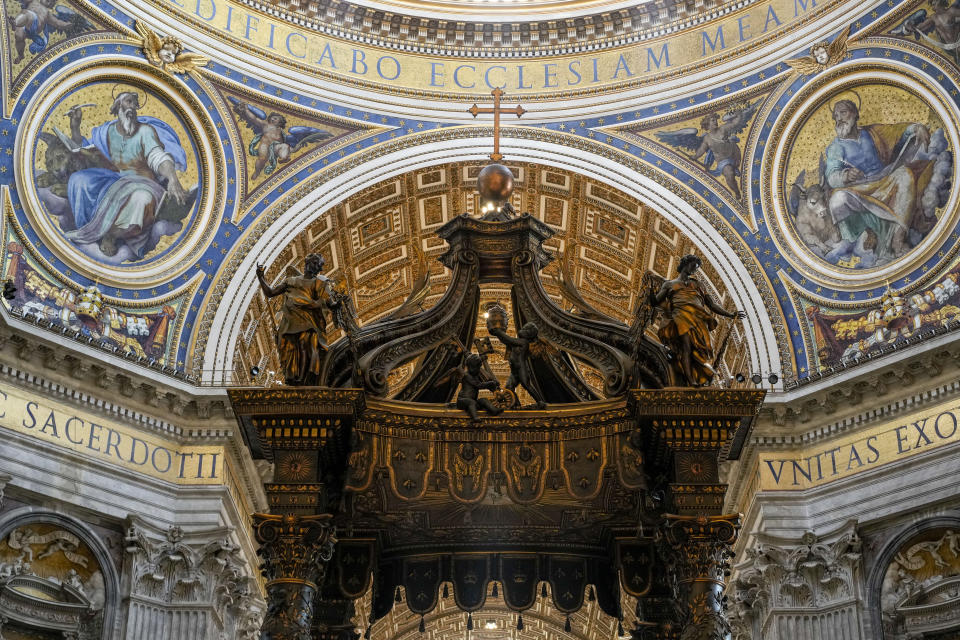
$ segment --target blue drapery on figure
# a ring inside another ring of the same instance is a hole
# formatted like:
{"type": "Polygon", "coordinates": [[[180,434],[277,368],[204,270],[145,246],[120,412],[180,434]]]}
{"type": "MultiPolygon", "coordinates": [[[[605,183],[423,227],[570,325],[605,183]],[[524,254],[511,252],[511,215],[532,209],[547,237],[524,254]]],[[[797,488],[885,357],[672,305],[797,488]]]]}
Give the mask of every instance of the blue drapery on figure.
{"type": "MultiPolygon", "coordinates": [[[[95,242],[105,233],[109,220],[102,219],[107,212],[115,218],[117,207],[132,193],[138,189],[150,191],[158,204],[164,190],[154,176],[146,177],[131,171],[118,171],[102,168],[88,168],[73,173],[68,180],[68,197],[76,228],[68,237],[79,243],[95,242]]],[[[152,126],[165,152],[170,155],[177,170],[186,171],[186,153],[172,127],[161,120],[148,116],[138,116],[139,124],[152,126]]],[[[108,129],[118,121],[114,120],[94,128],[91,133],[92,146],[96,147],[105,157],[112,160],[108,140],[108,129]]],[[[135,252],[139,253],[143,250],[146,237],[139,239],[129,239],[128,243],[135,252]]]]}

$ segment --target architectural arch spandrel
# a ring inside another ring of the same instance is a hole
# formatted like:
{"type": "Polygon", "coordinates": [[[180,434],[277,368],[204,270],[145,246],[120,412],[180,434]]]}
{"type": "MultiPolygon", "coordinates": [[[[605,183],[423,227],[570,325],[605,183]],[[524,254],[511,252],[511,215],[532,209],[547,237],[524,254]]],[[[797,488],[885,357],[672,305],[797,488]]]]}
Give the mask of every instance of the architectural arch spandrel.
{"type": "MultiPolygon", "coordinates": [[[[807,57],[810,42],[835,42],[845,33],[848,57],[873,61],[887,56],[909,74],[925,73],[949,93],[957,83],[957,72],[939,50],[935,33],[926,41],[905,33],[903,25],[920,12],[932,13],[930,5],[871,5],[851,15],[848,4],[801,3],[795,12],[801,21],[787,37],[761,43],[753,38],[734,43],[731,30],[717,67],[702,63],[677,78],[658,75],[655,92],[644,86],[616,90],[598,85],[582,96],[517,95],[529,108],[518,128],[504,135],[548,139],[578,152],[601,140],[618,148],[608,157],[629,166],[652,165],[687,185],[676,192],[711,219],[714,213],[729,222],[741,240],[729,240],[729,246],[744,245],[738,262],[758,266],[755,282],[768,282],[753,305],[773,308],[781,363],[755,367],[764,377],[774,372],[781,380],[803,379],[878,353],[898,341],[926,332],[949,330],[955,304],[947,302],[956,283],[952,255],[938,239],[950,237],[948,225],[927,237],[909,259],[889,272],[903,275],[890,283],[894,297],[927,299],[935,302],[909,306],[922,322],[908,332],[892,332],[864,348],[834,324],[873,326],[866,318],[885,303],[880,281],[836,279],[827,287],[783,261],[792,248],[764,230],[770,209],[758,162],[775,146],[769,135],[792,95],[836,71],[845,73],[847,62],[804,74],[792,71],[791,62],[807,57]],[[743,136],[741,175],[736,178],[743,199],[735,200],[728,175],[718,180],[673,153],[650,153],[651,145],[617,132],[626,129],[644,136],[664,122],[693,124],[709,110],[728,117],[738,103],[768,93],[777,101],[764,106],[743,136]]],[[[268,103],[305,117],[291,121],[290,127],[327,127],[334,136],[353,131],[328,143],[303,149],[265,181],[261,172],[254,192],[245,197],[241,180],[229,181],[248,155],[251,139],[243,124],[223,116],[232,108],[227,98],[215,94],[199,100],[217,128],[227,156],[226,202],[215,246],[198,262],[184,262],[188,277],[102,292],[109,307],[126,319],[167,326],[165,350],[139,345],[145,357],[186,375],[202,375],[200,370],[226,366],[205,362],[196,347],[213,324],[203,314],[219,299],[219,285],[210,281],[233,269],[225,264],[244,251],[236,239],[267,216],[303,182],[328,170],[328,165],[359,166],[385,146],[375,140],[394,135],[406,149],[459,133],[465,123],[478,132],[489,132],[488,123],[474,121],[465,107],[487,95],[403,96],[370,90],[358,79],[347,92],[334,83],[285,79],[279,68],[237,53],[211,32],[200,29],[186,44],[189,52],[203,43],[214,45],[211,63],[188,76],[179,76],[195,91],[219,88],[269,110],[268,103]]],[[[113,25],[117,34],[84,34],[56,43],[57,57],[45,50],[30,66],[13,89],[10,118],[20,123],[39,94],[34,81],[47,78],[59,83],[61,74],[107,46],[120,48],[123,57],[144,55],[132,31],[137,18],[148,21],[164,35],[193,36],[191,22],[172,23],[163,6],[129,6],[122,3],[113,8],[93,7],[97,21],[113,25]]],[[[593,24],[606,32],[581,37],[608,52],[648,41],[656,31],[652,22],[638,29],[619,8],[593,24]],[[611,34],[632,29],[637,40],[617,44],[611,34]]],[[[695,20],[686,9],[662,23],[697,35],[714,28],[717,8],[704,8],[695,20]]],[[[41,270],[70,289],[90,285],[49,261],[41,270]]],[[[561,45],[541,39],[531,59],[546,60],[563,53],[561,45]]],[[[395,35],[391,17],[389,30],[369,35],[389,52],[395,35]]],[[[31,309],[51,317],[70,311],[35,300],[31,309]]],[[[137,340],[123,336],[116,347],[138,357],[137,340]]],[[[759,1],[742,6],[730,19],[744,19],[764,3],[759,1]]],[[[464,49],[474,59],[500,55],[499,49],[464,49]]],[[[23,229],[14,229],[6,244],[23,247],[23,229]]],[[[355,17],[344,16],[344,30],[358,26],[355,17]]],[[[56,320],[69,330],[84,330],[74,322],[56,320]]],[[[308,21],[324,19],[304,8],[308,21]]],[[[289,228],[276,228],[270,235],[297,231],[289,228]]],[[[12,191],[14,210],[23,205],[12,191]]],[[[117,341],[102,340],[108,350],[117,341]]],[[[417,23],[400,21],[414,31],[417,23]]]]}

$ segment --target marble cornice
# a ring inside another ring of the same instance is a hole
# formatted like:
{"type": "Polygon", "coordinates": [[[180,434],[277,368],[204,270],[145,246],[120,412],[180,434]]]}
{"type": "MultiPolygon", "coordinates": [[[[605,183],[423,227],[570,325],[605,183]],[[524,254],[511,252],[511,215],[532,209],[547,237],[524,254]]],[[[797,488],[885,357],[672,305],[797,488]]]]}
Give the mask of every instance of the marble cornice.
{"type": "Polygon", "coordinates": [[[908,410],[912,410],[933,402],[940,402],[960,391],[960,342],[956,335],[949,334],[905,350],[901,354],[859,367],[846,373],[784,393],[768,395],[751,438],[752,443],[771,445],[793,445],[806,444],[908,410]]]}
{"type": "Polygon", "coordinates": [[[903,353],[902,357],[876,362],[823,384],[810,385],[789,393],[768,395],[739,461],[725,465],[729,489],[726,500],[743,511],[758,489],[755,483],[756,469],[761,452],[801,450],[817,442],[827,442],[840,436],[868,429],[898,415],[910,414],[960,396],[960,341],[950,334],[903,353]]]}
{"type": "MultiPolygon", "coordinates": [[[[239,431],[224,388],[181,388],[170,385],[166,379],[147,370],[138,371],[139,367],[116,370],[105,362],[91,363],[74,343],[52,341],[46,333],[31,333],[12,326],[0,320],[0,382],[34,392],[41,398],[55,399],[91,412],[104,415],[117,422],[133,426],[148,433],[183,444],[198,445],[222,444],[236,471],[236,480],[256,508],[266,508],[266,497],[262,486],[264,470],[255,464],[239,431]]],[[[180,491],[192,491],[190,487],[182,487],[180,491]]],[[[246,513],[237,513],[237,517],[246,517],[246,513]]],[[[122,359],[115,368],[124,366],[122,359]]]]}
{"type": "Polygon", "coordinates": [[[68,397],[95,410],[115,413],[116,417],[142,424],[159,434],[176,438],[225,438],[235,427],[225,388],[197,386],[156,369],[65,338],[60,339],[54,332],[31,330],[15,320],[11,322],[5,314],[0,314],[0,378],[15,379],[17,384],[35,387],[52,396],[68,397]]]}
{"type": "MultiPolygon", "coordinates": [[[[257,509],[266,509],[266,496],[263,489],[263,474],[271,471],[255,464],[237,425],[224,387],[199,387],[115,356],[93,355],[84,351],[84,345],[68,340],[58,341],[56,335],[43,331],[32,332],[8,322],[5,315],[0,314],[0,381],[37,393],[41,397],[63,400],[70,404],[181,444],[201,445],[216,444],[222,445],[236,472],[236,482],[257,509]]],[[[237,517],[246,517],[246,513],[238,513],[237,517]]]]}

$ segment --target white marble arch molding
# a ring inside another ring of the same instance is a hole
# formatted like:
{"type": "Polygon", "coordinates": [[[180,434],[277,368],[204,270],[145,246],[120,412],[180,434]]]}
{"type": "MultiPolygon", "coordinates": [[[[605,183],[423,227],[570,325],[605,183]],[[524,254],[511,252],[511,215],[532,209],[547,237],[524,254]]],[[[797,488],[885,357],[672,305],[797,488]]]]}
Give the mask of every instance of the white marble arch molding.
{"type": "MultiPolygon", "coordinates": [[[[257,264],[271,264],[296,235],[337,204],[377,182],[418,169],[454,162],[489,162],[487,156],[492,140],[488,137],[450,139],[431,142],[428,147],[405,148],[366,161],[324,183],[294,203],[270,225],[269,231],[250,231],[259,236],[248,253],[243,257],[234,273],[220,274],[220,278],[229,278],[209,329],[201,366],[203,384],[228,384],[243,317],[258,287],[254,272],[257,264]]],[[[753,371],[781,373],[782,369],[773,322],[766,310],[761,293],[741,259],[723,237],[695,207],[646,176],[610,159],[583,149],[574,149],[552,142],[523,139],[501,138],[501,151],[508,162],[527,162],[569,170],[609,185],[641,201],[658,212],[695,244],[698,253],[714,266],[737,308],[746,311],[745,332],[753,371]]]]}
{"type": "Polygon", "coordinates": [[[100,570],[104,578],[105,598],[103,616],[102,640],[109,640],[119,637],[121,621],[119,614],[120,584],[118,569],[99,535],[83,522],[64,514],[39,507],[29,506],[12,510],[0,516],[0,539],[4,539],[16,528],[33,524],[52,524],[63,528],[76,536],[90,549],[99,565],[100,570]]]}

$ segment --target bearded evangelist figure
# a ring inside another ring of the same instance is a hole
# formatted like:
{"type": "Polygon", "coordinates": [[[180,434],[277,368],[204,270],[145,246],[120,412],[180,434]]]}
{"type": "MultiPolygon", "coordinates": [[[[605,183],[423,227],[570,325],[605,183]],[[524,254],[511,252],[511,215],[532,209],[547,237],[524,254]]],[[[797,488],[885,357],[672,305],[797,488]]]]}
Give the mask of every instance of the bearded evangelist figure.
{"type": "Polygon", "coordinates": [[[936,221],[935,209],[942,202],[923,202],[923,196],[934,174],[935,162],[929,151],[931,136],[926,126],[920,123],[882,124],[859,125],[859,107],[853,101],[843,99],[834,104],[833,113],[837,136],[826,148],[824,174],[830,191],[828,208],[841,239],[825,258],[832,262],[849,254],[859,255],[866,262],[884,263],[905,253],[920,242],[936,221]]]}
{"type": "Polygon", "coordinates": [[[117,169],[91,168],[76,172],[69,178],[68,197],[73,211],[77,229],[68,233],[66,237],[80,244],[99,242],[101,251],[108,256],[116,254],[118,240],[127,245],[137,257],[142,257],[148,241],[156,210],[167,192],[180,204],[188,197],[176,175],[176,170],[186,170],[186,155],[174,131],[166,123],[154,118],[138,117],[139,99],[135,92],[123,92],[117,96],[110,110],[118,119],[94,128],[91,134],[93,144],[117,169]],[[158,177],[166,180],[166,189],[158,181],[158,177]]]}
{"type": "Polygon", "coordinates": [[[111,261],[139,259],[155,247],[160,237],[181,230],[181,218],[192,206],[196,196],[196,188],[187,193],[180,182],[176,171],[186,171],[187,155],[174,129],[158,118],[138,115],[140,100],[136,92],[120,92],[109,110],[117,119],[92,128],[89,141],[80,137],[81,106],[69,111],[72,134],[70,139],[58,131],[59,141],[70,150],[80,166],[70,173],[66,187],[66,199],[69,204],[70,219],[65,236],[88,254],[111,261]],[[160,211],[165,200],[173,201],[167,210],[177,209],[176,215],[163,216],[160,211]],[[157,224],[161,217],[171,218],[157,224]]]}

